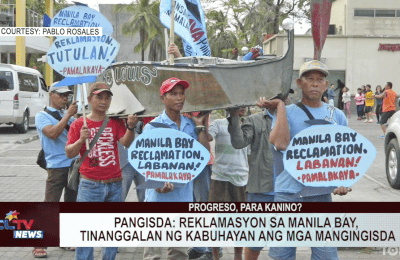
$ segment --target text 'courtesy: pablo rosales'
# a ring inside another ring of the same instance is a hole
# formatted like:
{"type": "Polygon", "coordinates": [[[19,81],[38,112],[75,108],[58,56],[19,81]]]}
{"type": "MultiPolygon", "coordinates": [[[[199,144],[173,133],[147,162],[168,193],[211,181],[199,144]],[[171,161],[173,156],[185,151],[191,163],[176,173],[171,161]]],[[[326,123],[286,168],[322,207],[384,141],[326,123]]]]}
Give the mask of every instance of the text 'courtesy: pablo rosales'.
{"type": "Polygon", "coordinates": [[[102,36],[102,27],[2,27],[0,30],[0,36],[59,36],[57,37],[64,36],[102,36]]]}

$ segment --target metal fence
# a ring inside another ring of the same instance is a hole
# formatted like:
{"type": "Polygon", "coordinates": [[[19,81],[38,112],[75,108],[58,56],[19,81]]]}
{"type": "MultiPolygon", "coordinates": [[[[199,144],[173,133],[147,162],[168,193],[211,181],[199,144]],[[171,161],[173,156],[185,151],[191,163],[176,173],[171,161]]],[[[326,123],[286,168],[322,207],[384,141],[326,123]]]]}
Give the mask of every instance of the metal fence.
{"type": "MultiPolygon", "coordinates": [[[[3,27],[14,27],[16,26],[15,19],[16,21],[15,8],[15,4],[0,4],[0,26],[3,27]]],[[[42,27],[43,23],[43,15],[35,12],[27,8],[25,14],[26,22],[25,26],[28,27],[42,27]]]]}

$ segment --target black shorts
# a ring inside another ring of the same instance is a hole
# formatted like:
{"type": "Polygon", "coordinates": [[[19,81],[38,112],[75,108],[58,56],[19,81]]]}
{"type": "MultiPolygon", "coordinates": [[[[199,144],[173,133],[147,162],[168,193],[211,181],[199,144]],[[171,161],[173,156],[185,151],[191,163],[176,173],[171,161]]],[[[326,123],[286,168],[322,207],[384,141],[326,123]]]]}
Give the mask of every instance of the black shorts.
{"type": "Polygon", "coordinates": [[[372,106],[365,106],[365,110],[364,108],[365,112],[366,113],[368,113],[372,112],[372,106]]]}
{"type": "Polygon", "coordinates": [[[394,111],[391,111],[383,112],[381,115],[380,123],[381,125],[386,124],[388,120],[396,111],[392,110],[394,111]]]}

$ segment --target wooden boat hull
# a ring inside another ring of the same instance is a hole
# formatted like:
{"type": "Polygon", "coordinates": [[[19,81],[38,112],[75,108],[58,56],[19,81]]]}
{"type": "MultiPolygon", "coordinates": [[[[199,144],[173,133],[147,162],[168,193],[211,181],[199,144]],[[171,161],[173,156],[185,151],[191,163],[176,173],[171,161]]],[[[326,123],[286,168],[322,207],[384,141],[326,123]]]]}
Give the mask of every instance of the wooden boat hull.
{"type": "Polygon", "coordinates": [[[293,29],[288,34],[289,44],[287,53],[282,57],[255,61],[241,62],[205,57],[191,57],[176,59],[174,64],[155,62],[120,62],[112,64],[103,74],[98,77],[97,81],[103,81],[110,85],[114,95],[109,113],[114,114],[125,114],[140,113],[144,116],[155,116],[160,114],[164,108],[160,100],[159,89],[163,81],[171,77],[175,77],[188,81],[190,85],[185,94],[186,98],[184,107],[182,112],[204,111],[242,106],[251,106],[260,97],[270,98],[277,97],[287,97],[292,82],[294,49],[293,42],[293,29]]]}

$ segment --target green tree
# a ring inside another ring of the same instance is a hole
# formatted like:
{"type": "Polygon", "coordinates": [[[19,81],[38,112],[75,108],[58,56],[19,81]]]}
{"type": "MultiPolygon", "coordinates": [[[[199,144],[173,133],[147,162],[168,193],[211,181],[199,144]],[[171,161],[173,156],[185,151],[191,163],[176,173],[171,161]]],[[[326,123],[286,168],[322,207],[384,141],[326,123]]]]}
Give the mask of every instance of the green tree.
{"type": "MultiPolygon", "coordinates": [[[[148,60],[153,61],[158,61],[167,59],[166,55],[165,44],[164,26],[161,24],[159,20],[158,21],[157,29],[158,33],[151,39],[150,38],[149,49],[148,60]]],[[[154,5],[151,10],[153,15],[157,17],[159,16],[159,8],[160,2],[155,2],[154,5]]]]}
{"type": "MultiPolygon", "coordinates": [[[[262,33],[268,33],[275,34],[279,33],[279,27],[282,21],[289,16],[296,18],[309,18],[309,12],[310,0],[257,0],[253,1],[245,0],[205,0],[206,3],[212,3],[215,5],[220,6],[220,13],[224,16],[226,29],[227,30],[236,36],[237,40],[240,45],[249,47],[257,45],[262,45],[262,33]]],[[[210,10],[206,10],[207,25],[212,24],[215,17],[212,13],[216,12],[215,8],[210,10]]],[[[214,39],[214,31],[208,33],[208,37],[214,39]]]]}
{"type": "Polygon", "coordinates": [[[206,17],[207,21],[206,23],[207,35],[209,42],[211,53],[213,57],[223,57],[228,58],[230,53],[234,47],[236,47],[238,43],[238,38],[235,32],[230,29],[228,18],[224,12],[220,11],[213,10],[206,13],[206,17]]]}
{"type": "MultiPolygon", "coordinates": [[[[155,15],[156,11],[159,5],[159,1],[152,2],[149,0],[135,0],[130,4],[126,5],[120,4],[114,7],[114,12],[120,12],[124,11],[130,13],[131,17],[124,23],[121,28],[121,32],[125,35],[129,35],[132,37],[138,33],[139,33],[139,42],[134,48],[135,53],[141,52],[141,60],[144,61],[144,53],[147,48],[152,42],[154,40],[157,42],[152,44],[159,47],[158,43],[162,41],[161,37],[156,37],[162,35],[163,28],[160,22],[159,23],[158,15],[155,15]]],[[[153,48],[157,49],[154,45],[153,48]]]]}

